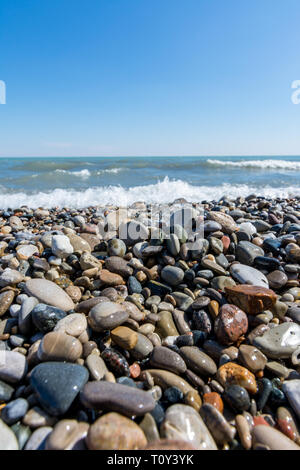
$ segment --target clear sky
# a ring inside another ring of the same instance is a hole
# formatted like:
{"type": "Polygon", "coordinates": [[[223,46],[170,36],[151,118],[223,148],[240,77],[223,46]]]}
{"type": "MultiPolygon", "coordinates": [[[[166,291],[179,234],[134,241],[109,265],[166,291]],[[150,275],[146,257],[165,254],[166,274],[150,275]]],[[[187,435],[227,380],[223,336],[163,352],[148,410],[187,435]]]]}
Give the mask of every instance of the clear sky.
{"type": "Polygon", "coordinates": [[[0,156],[188,155],[300,155],[300,106],[292,103],[292,82],[300,79],[300,0],[0,0],[0,80],[5,81],[7,89],[6,105],[0,105],[0,156]]]}

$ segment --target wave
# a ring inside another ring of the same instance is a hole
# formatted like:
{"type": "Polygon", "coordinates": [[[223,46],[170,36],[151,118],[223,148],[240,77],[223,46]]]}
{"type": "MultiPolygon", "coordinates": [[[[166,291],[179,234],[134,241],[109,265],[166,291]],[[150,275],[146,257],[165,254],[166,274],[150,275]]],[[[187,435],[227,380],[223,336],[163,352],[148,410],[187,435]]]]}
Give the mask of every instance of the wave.
{"type": "Polygon", "coordinates": [[[50,192],[39,192],[32,194],[27,194],[24,192],[8,193],[0,189],[0,208],[5,209],[10,208],[14,209],[25,205],[32,208],[43,207],[51,208],[58,207],[81,208],[91,206],[103,206],[108,204],[112,204],[118,206],[126,206],[138,201],[144,201],[148,203],[168,203],[173,201],[178,198],[184,198],[190,202],[199,202],[213,200],[217,201],[224,196],[235,198],[252,194],[269,198],[284,198],[300,196],[300,189],[298,186],[292,187],[282,187],[274,188],[270,186],[261,188],[244,184],[235,185],[225,184],[214,186],[195,186],[181,180],[170,180],[166,177],[165,179],[154,184],[126,188],[121,186],[107,186],[95,187],[80,191],[69,189],[56,189],[50,192]]]}
{"type": "Polygon", "coordinates": [[[211,159],[207,159],[206,163],[213,166],[227,167],[225,166],[234,167],[248,168],[271,169],[275,169],[296,170],[300,170],[300,161],[290,161],[269,159],[267,160],[251,160],[231,161],[211,159]]]}
{"type": "Polygon", "coordinates": [[[91,175],[90,171],[88,169],[84,169],[79,171],[70,171],[62,169],[56,169],[55,172],[56,173],[68,174],[69,175],[79,177],[85,179],[89,178],[91,175]]]}

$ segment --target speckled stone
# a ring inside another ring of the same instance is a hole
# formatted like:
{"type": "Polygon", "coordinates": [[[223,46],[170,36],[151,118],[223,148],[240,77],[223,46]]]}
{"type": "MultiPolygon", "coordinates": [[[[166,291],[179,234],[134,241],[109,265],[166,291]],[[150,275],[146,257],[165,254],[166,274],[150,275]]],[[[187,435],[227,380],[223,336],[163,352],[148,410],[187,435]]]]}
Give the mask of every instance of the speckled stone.
{"type": "Polygon", "coordinates": [[[220,308],[219,314],[215,320],[214,331],[218,339],[222,344],[229,345],[234,343],[243,335],[247,332],[248,328],[248,319],[246,314],[241,309],[234,305],[229,304],[225,304],[220,308]]]}
{"type": "Polygon", "coordinates": [[[217,380],[225,387],[231,385],[239,385],[243,387],[251,393],[255,394],[257,390],[257,386],[256,382],[255,377],[249,370],[237,364],[231,362],[227,362],[229,363],[224,364],[218,369],[217,374],[217,380]]]}
{"type": "Polygon", "coordinates": [[[117,413],[111,412],[99,418],[90,426],[86,440],[87,445],[90,450],[134,450],[142,448],[146,446],[147,442],[144,432],[135,422],[117,413]]]}
{"type": "Polygon", "coordinates": [[[4,315],[9,308],[13,301],[14,297],[14,293],[11,289],[0,294],[0,317],[4,315]]]}
{"type": "Polygon", "coordinates": [[[127,416],[138,415],[143,415],[148,412],[153,410],[155,406],[155,402],[151,395],[147,392],[117,383],[111,383],[103,381],[97,382],[90,382],[85,385],[80,397],[82,403],[89,408],[119,412],[127,416]]]}

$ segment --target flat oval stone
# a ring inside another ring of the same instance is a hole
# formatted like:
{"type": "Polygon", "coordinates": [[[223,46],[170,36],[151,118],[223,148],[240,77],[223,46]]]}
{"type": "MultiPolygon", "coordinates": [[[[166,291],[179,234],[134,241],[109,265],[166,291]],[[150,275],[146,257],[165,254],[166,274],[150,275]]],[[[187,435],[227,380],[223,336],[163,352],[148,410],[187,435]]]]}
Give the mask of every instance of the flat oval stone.
{"type": "Polygon", "coordinates": [[[286,381],[284,382],[282,387],[283,391],[287,397],[290,404],[294,410],[300,420],[300,379],[295,379],[297,380],[292,380],[286,381]]]}
{"type": "Polygon", "coordinates": [[[135,450],[140,449],[146,446],[147,442],[144,432],[135,422],[117,413],[111,412],[97,419],[90,427],[86,441],[87,445],[90,450],[135,450]]]}
{"type": "Polygon", "coordinates": [[[60,361],[75,362],[82,354],[82,345],[80,341],[76,338],[59,331],[47,333],[44,337],[41,342],[37,353],[38,357],[41,361],[60,361]]]}
{"type": "Polygon", "coordinates": [[[289,322],[287,323],[283,323],[267,331],[261,336],[255,337],[253,341],[253,345],[260,349],[266,356],[274,359],[278,358],[280,359],[289,358],[292,354],[300,345],[300,325],[295,323],[289,322]]]}
{"type": "Polygon", "coordinates": [[[257,386],[256,382],[255,377],[249,370],[239,365],[232,362],[229,362],[224,364],[218,369],[217,374],[217,380],[225,387],[231,385],[239,385],[249,391],[249,393],[255,394],[257,391],[257,386]]]}
{"type": "Polygon", "coordinates": [[[64,310],[48,305],[40,303],[35,306],[31,312],[31,317],[34,324],[39,331],[46,333],[52,331],[58,322],[62,319],[66,317],[66,314],[64,310]]]}
{"type": "Polygon", "coordinates": [[[268,278],[270,288],[275,289],[280,289],[287,283],[288,279],[287,275],[282,271],[276,270],[274,271],[273,271],[267,275],[267,280],[268,278]]]}
{"type": "Polygon", "coordinates": [[[258,349],[253,346],[249,345],[241,345],[239,349],[239,353],[238,358],[240,362],[248,368],[251,372],[256,373],[261,370],[264,370],[265,366],[268,361],[267,357],[258,349]]]}
{"type": "Polygon", "coordinates": [[[218,450],[214,440],[199,414],[191,407],[187,405],[175,404],[168,408],[163,422],[160,428],[161,437],[172,440],[180,440],[188,442],[197,450],[218,450]]]}
{"type": "Polygon", "coordinates": [[[49,436],[46,443],[46,450],[86,450],[85,441],[87,436],[89,428],[89,424],[84,422],[79,422],[75,420],[70,419],[66,419],[58,422],[55,426],[52,432],[49,436]]]}
{"type": "Polygon", "coordinates": [[[262,444],[267,446],[271,450],[300,450],[300,447],[282,433],[276,429],[270,426],[264,425],[256,425],[252,430],[253,444],[262,444]]]}
{"type": "Polygon", "coordinates": [[[6,405],[1,412],[1,417],[4,422],[9,425],[11,425],[23,418],[27,412],[29,407],[28,401],[23,398],[17,398],[6,405]]]}
{"type": "Polygon", "coordinates": [[[19,446],[15,433],[6,425],[2,419],[0,419],[0,450],[19,450],[19,446]]]}
{"type": "Polygon", "coordinates": [[[152,367],[156,367],[160,369],[165,369],[179,375],[184,373],[186,370],[186,365],[184,361],[181,356],[174,351],[166,347],[160,346],[155,346],[151,354],[149,363],[152,367]]]}
{"type": "Polygon", "coordinates": [[[247,313],[251,315],[257,315],[265,310],[272,309],[277,301],[277,296],[273,290],[267,288],[251,285],[246,285],[241,285],[230,287],[226,287],[225,290],[228,301],[236,305],[247,313]]]}
{"type": "Polygon", "coordinates": [[[240,264],[233,264],[230,268],[230,272],[233,278],[242,284],[247,284],[257,286],[265,287],[269,287],[268,281],[265,275],[256,269],[252,267],[246,265],[240,264]]]}
{"type": "Polygon", "coordinates": [[[74,304],[70,297],[66,293],[65,291],[53,282],[45,279],[31,279],[26,282],[25,286],[25,290],[28,295],[35,297],[42,303],[56,307],[65,311],[68,311],[74,309],[74,304]]]}
{"type": "Polygon", "coordinates": [[[123,323],[128,319],[129,315],[127,311],[119,304],[108,301],[100,303],[95,306],[90,310],[88,320],[89,324],[94,331],[99,331],[110,330],[115,328],[123,323]]]}
{"type": "Polygon", "coordinates": [[[213,376],[217,371],[217,367],[214,361],[206,354],[197,347],[193,346],[185,346],[180,348],[180,352],[188,368],[197,374],[202,375],[209,376],[213,376]]]}
{"type": "Polygon", "coordinates": [[[219,314],[215,320],[214,331],[218,339],[222,344],[229,345],[236,342],[239,338],[247,332],[248,328],[248,319],[246,314],[240,309],[237,306],[229,304],[226,304],[221,307],[219,314]]]}
{"type": "Polygon", "coordinates": [[[142,390],[117,383],[113,383],[102,381],[97,382],[90,382],[86,384],[80,396],[81,401],[86,407],[100,410],[117,411],[127,416],[131,416],[135,415],[139,416],[153,410],[155,406],[155,401],[150,394],[142,390]]]}
{"type": "Polygon", "coordinates": [[[57,416],[63,415],[69,408],[79,392],[87,382],[89,374],[86,368],[76,364],[57,362],[47,362],[38,365],[32,370],[30,380],[31,385],[36,394],[41,405],[46,411],[52,415],[57,416]]]}
{"type": "Polygon", "coordinates": [[[159,337],[164,338],[170,336],[179,336],[179,334],[176,327],[174,322],[173,319],[172,313],[168,311],[163,311],[159,313],[159,318],[156,324],[156,332],[161,336],[159,337]]]}
{"type": "Polygon", "coordinates": [[[184,275],[184,271],[181,269],[177,267],[171,266],[166,266],[162,269],[161,274],[161,276],[163,280],[164,281],[168,284],[172,286],[175,286],[179,284],[183,281],[184,275]]]}
{"type": "Polygon", "coordinates": [[[183,395],[191,391],[195,393],[195,390],[189,383],[179,376],[171,372],[165,370],[155,369],[147,369],[141,373],[141,378],[144,379],[145,377],[145,373],[148,372],[152,377],[154,381],[155,385],[159,385],[162,389],[166,389],[171,387],[175,387],[182,391],[183,395]]]}
{"type": "Polygon", "coordinates": [[[0,350],[0,380],[10,383],[16,383],[22,380],[27,372],[27,364],[26,359],[24,355],[18,352],[12,351],[8,351],[0,350]]]}
{"type": "Polygon", "coordinates": [[[90,354],[86,359],[86,365],[89,370],[90,374],[93,379],[98,381],[101,380],[108,371],[105,363],[103,359],[99,356],[95,354],[90,354]]]}

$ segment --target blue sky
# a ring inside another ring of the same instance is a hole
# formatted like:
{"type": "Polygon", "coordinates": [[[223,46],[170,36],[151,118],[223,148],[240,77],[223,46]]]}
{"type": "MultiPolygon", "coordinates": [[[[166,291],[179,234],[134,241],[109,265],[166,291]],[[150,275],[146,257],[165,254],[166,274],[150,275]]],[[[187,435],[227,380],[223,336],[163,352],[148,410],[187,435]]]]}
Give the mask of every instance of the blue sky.
{"type": "Polygon", "coordinates": [[[0,80],[6,81],[7,103],[0,106],[0,156],[139,155],[300,155],[300,105],[291,103],[292,82],[300,79],[300,1],[294,0],[85,0],[0,0],[0,80]]]}

